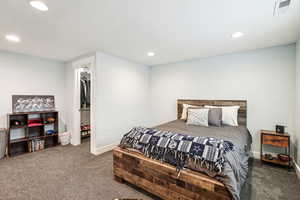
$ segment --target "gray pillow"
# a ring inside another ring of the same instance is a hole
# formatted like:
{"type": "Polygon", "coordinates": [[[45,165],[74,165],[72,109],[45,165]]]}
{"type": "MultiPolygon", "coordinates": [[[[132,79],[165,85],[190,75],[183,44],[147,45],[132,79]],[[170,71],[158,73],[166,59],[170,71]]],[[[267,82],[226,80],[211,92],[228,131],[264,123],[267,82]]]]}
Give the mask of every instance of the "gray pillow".
{"type": "Polygon", "coordinates": [[[222,125],[222,108],[210,108],[208,114],[208,121],[209,125],[214,126],[221,127],[222,125]]]}

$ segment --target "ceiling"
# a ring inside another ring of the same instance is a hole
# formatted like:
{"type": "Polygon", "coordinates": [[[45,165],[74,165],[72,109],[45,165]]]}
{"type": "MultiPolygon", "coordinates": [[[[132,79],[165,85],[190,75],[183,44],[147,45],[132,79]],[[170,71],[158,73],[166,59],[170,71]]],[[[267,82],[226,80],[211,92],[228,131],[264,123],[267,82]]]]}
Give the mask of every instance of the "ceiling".
{"type": "Polygon", "coordinates": [[[149,65],[155,65],[223,54],[273,46],[294,43],[300,36],[300,0],[293,0],[287,14],[277,17],[273,16],[274,0],[228,0],[224,1],[216,0],[205,1],[201,0],[46,0],[49,10],[48,12],[42,12],[34,9],[29,5],[28,0],[0,0],[0,49],[15,52],[65,61],[71,60],[81,55],[97,51],[101,51],[137,62],[149,65]],[[7,41],[4,36],[9,33],[14,33],[21,37],[21,43],[12,43],[7,41]],[[231,38],[231,33],[238,31],[245,33],[244,37],[237,39],[231,38]],[[157,53],[154,57],[147,57],[148,50],[157,53]]]}

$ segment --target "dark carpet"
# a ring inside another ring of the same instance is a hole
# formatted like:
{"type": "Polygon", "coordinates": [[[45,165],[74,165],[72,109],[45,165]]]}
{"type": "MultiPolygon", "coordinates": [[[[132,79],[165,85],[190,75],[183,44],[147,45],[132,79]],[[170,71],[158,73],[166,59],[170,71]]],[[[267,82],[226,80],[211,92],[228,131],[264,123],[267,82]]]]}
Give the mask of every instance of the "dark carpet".
{"type": "MultiPolygon", "coordinates": [[[[0,160],[0,199],[3,200],[97,200],[108,200],[120,198],[155,199],[155,197],[128,184],[121,184],[114,181],[112,171],[112,153],[108,152],[99,156],[94,156],[89,153],[89,143],[85,143],[79,146],[61,146],[45,150],[8,159],[0,160]]],[[[251,164],[250,176],[247,183],[243,189],[242,196],[242,200],[280,200],[286,199],[291,200],[300,200],[300,181],[298,180],[294,171],[289,172],[285,169],[267,165],[261,165],[259,161],[253,161],[251,164]]]]}

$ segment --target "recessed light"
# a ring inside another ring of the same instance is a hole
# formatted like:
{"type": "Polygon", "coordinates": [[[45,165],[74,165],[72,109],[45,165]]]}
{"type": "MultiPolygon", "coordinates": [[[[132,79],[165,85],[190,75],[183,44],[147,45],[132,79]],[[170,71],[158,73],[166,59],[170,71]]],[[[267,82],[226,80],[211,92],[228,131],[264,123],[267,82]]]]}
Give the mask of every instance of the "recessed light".
{"type": "Polygon", "coordinates": [[[6,39],[12,42],[20,42],[20,38],[18,36],[10,34],[11,35],[6,35],[6,39]]]}
{"type": "Polygon", "coordinates": [[[232,38],[239,38],[245,35],[243,34],[245,33],[240,32],[236,32],[232,34],[232,38]]]}
{"type": "Polygon", "coordinates": [[[43,1],[33,0],[31,2],[30,0],[30,5],[35,8],[41,11],[48,11],[48,7],[43,1]]]}
{"type": "Polygon", "coordinates": [[[153,52],[149,52],[146,54],[150,57],[155,56],[155,53],[153,52]]]}

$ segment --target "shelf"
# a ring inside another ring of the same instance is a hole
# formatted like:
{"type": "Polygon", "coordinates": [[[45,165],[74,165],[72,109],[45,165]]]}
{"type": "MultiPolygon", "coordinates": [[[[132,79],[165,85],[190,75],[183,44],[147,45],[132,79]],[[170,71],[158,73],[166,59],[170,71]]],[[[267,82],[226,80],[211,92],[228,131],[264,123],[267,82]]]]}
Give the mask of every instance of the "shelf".
{"type": "Polygon", "coordinates": [[[262,156],[261,160],[267,162],[275,164],[277,164],[285,166],[289,166],[289,161],[282,161],[278,159],[275,159],[275,158],[272,160],[267,159],[265,156],[262,156]]]}
{"type": "Polygon", "coordinates": [[[27,138],[18,138],[20,139],[16,139],[10,140],[10,142],[11,144],[21,142],[27,141],[29,139],[27,138]]]}
{"type": "Polygon", "coordinates": [[[56,123],[54,122],[50,122],[52,123],[43,123],[43,125],[51,125],[56,123]]]}
{"type": "Polygon", "coordinates": [[[28,125],[28,128],[39,127],[44,126],[44,124],[40,124],[38,125],[34,125],[32,126],[28,125]]]}
{"type": "Polygon", "coordinates": [[[27,128],[28,127],[29,128],[34,127],[38,127],[42,126],[55,124],[55,122],[51,123],[44,123],[39,125],[31,126],[27,125],[17,126],[11,126],[10,129],[16,129],[27,128]]]}
{"type": "Polygon", "coordinates": [[[261,130],[261,134],[272,135],[282,137],[289,137],[291,136],[287,133],[278,133],[275,131],[261,130]]]}
{"type": "Polygon", "coordinates": [[[82,108],[80,109],[78,110],[80,111],[90,111],[90,108],[82,108]]]}
{"type": "Polygon", "coordinates": [[[48,110],[50,111],[43,111],[29,112],[20,112],[9,114],[12,115],[25,115],[40,114],[55,113],[57,113],[59,112],[54,110],[52,111],[48,110]]]}
{"type": "Polygon", "coordinates": [[[27,126],[28,125],[23,125],[21,126],[11,126],[10,129],[17,129],[26,128],[27,126]]]}
{"type": "Polygon", "coordinates": [[[50,135],[46,135],[42,136],[32,137],[28,138],[28,140],[40,139],[47,138],[51,137],[58,136],[58,134],[52,134],[50,135]]]}
{"type": "Polygon", "coordinates": [[[58,134],[56,133],[54,134],[42,136],[45,137],[47,138],[48,137],[58,136],[58,134]]]}
{"type": "Polygon", "coordinates": [[[10,143],[15,143],[27,141],[38,139],[48,138],[51,137],[58,136],[58,134],[52,134],[50,135],[39,136],[33,137],[23,138],[10,140],[10,143]]]}
{"type": "Polygon", "coordinates": [[[56,144],[54,145],[53,145],[46,147],[43,149],[32,152],[26,152],[28,151],[24,152],[13,152],[13,154],[9,156],[12,157],[18,156],[22,155],[32,153],[43,151],[48,148],[51,148],[59,145],[60,144],[56,144]]]}
{"type": "Polygon", "coordinates": [[[89,138],[90,136],[90,134],[84,134],[86,135],[81,135],[81,139],[89,138]]]}

